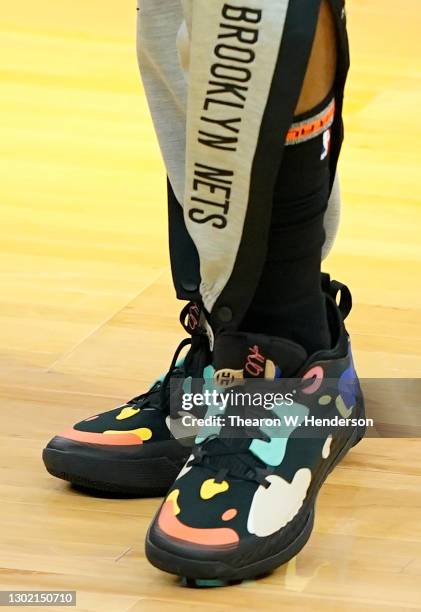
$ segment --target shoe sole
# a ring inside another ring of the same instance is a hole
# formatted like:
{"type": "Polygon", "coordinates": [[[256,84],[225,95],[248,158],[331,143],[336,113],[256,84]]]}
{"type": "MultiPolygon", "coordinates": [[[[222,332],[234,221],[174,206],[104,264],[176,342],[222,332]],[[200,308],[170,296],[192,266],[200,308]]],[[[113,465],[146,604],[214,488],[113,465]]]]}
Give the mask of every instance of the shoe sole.
{"type": "MultiPolygon", "coordinates": [[[[225,562],[193,559],[174,554],[166,551],[152,543],[150,539],[150,530],[148,530],[145,543],[145,550],[146,556],[152,565],[165,572],[182,576],[189,586],[214,586],[212,583],[203,585],[202,581],[215,581],[215,586],[221,586],[220,580],[226,584],[259,577],[269,573],[286,563],[297,555],[308,541],[312,532],[314,521],[314,511],[317,495],[327,477],[340,462],[352,447],[356,446],[364,438],[366,427],[356,427],[347,442],[337,455],[334,461],[321,479],[302,530],[294,541],[285,548],[272,556],[238,568],[231,566],[225,562]]],[[[361,407],[360,416],[365,414],[361,407]]]]}
{"type": "Polygon", "coordinates": [[[47,447],[43,451],[43,459],[46,469],[51,475],[86,489],[140,497],[152,497],[165,495],[171,486],[188,457],[189,451],[183,458],[153,457],[126,460],[122,459],[116,459],[105,456],[91,457],[71,451],[59,450],[47,447]]]}

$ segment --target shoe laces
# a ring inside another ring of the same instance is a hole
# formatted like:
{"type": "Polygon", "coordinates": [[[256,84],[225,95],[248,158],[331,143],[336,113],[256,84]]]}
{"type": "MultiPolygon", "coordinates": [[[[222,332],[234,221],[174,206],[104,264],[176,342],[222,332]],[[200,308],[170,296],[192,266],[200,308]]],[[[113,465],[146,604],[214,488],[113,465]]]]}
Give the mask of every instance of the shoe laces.
{"type": "MultiPolygon", "coordinates": [[[[212,434],[194,448],[194,458],[188,462],[188,466],[195,465],[204,467],[215,474],[214,482],[221,482],[228,475],[239,480],[254,482],[267,488],[272,484],[265,478],[274,473],[274,469],[269,467],[250,451],[250,445],[253,440],[261,440],[265,442],[270,442],[272,438],[256,426],[242,426],[237,428],[238,433],[237,437],[223,436],[224,428],[217,434],[212,434]]],[[[304,389],[312,381],[307,381],[303,385],[304,389]]],[[[296,388],[295,383],[290,388],[296,388]]],[[[287,384],[286,379],[283,384],[287,384]]]]}
{"type": "MultiPolygon", "coordinates": [[[[137,407],[142,406],[142,408],[148,407],[158,410],[162,410],[165,414],[169,414],[170,408],[171,397],[173,393],[182,393],[182,382],[190,371],[194,374],[196,371],[201,373],[208,362],[209,346],[209,341],[205,330],[196,333],[189,338],[185,338],[180,342],[175,351],[170,365],[167,372],[162,380],[156,381],[148,391],[133,398],[126,404],[137,407]],[[179,359],[182,352],[186,347],[190,347],[185,357],[183,364],[179,365],[179,359]],[[178,379],[181,383],[174,388],[171,388],[170,382],[178,379]]],[[[186,318],[193,303],[189,302],[182,310],[180,316],[180,322],[185,330],[191,333],[191,329],[186,322],[186,318]]]]}
{"type": "MultiPolygon", "coordinates": [[[[206,439],[194,449],[194,457],[188,464],[188,466],[195,465],[204,467],[215,474],[214,480],[218,483],[222,482],[228,475],[236,479],[250,482],[254,482],[267,488],[270,486],[270,482],[265,478],[274,471],[270,469],[266,465],[251,453],[249,449],[250,438],[229,438],[225,439],[215,434],[206,439]]],[[[259,439],[267,442],[271,439],[258,428],[247,428],[247,433],[251,436],[253,440],[259,439]]]]}

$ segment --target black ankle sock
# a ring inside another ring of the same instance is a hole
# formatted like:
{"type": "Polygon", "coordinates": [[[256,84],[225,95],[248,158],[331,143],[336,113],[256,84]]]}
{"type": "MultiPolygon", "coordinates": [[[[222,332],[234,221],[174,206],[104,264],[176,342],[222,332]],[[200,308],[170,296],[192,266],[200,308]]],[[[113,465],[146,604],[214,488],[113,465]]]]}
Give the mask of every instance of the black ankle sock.
{"type": "MultiPolygon", "coordinates": [[[[290,339],[302,345],[310,354],[320,349],[329,348],[331,341],[327,319],[325,299],[321,289],[321,252],[325,237],[323,222],[328,200],[330,179],[329,164],[329,133],[326,137],[327,125],[319,135],[307,140],[301,136],[318,125],[322,125],[333,114],[332,96],[328,97],[317,108],[294,120],[294,125],[303,122],[296,132],[299,142],[286,147],[275,190],[267,257],[259,285],[242,325],[242,330],[279,336],[290,339]],[[318,120],[312,128],[306,120],[317,116],[318,120]]],[[[289,139],[294,141],[294,133],[290,130],[289,139]]]]}

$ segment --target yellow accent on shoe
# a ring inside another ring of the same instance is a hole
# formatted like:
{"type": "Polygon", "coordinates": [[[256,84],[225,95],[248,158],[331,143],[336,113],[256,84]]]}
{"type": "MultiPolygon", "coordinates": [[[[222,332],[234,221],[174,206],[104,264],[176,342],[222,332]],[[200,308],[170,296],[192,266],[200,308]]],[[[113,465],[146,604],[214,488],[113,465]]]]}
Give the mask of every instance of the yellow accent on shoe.
{"type": "Polygon", "coordinates": [[[275,365],[272,361],[268,360],[266,361],[265,370],[265,378],[271,380],[275,378],[276,373],[276,369],[275,365]]]}
{"type": "Polygon", "coordinates": [[[116,420],[123,420],[131,417],[134,416],[140,412],[140,409],[137,409],[130,406],[127,406],[123,407],[120,413],[116,416],[116,420]]]}
{"type": "Polygon", "coordinates": [[[214,479],[208,479],[202,483],[200,491],[200,495],[203,500],[208,500],[221,493],[226,492],[229,488],[229,484],[227,481],[223,481],[220,483],[216,483],[214,479]]]}

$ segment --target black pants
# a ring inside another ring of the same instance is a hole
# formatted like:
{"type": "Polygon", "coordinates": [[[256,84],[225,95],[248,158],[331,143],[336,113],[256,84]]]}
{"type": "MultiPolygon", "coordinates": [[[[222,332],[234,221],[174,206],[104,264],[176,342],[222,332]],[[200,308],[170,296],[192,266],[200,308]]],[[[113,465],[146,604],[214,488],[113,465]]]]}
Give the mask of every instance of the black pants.
{"type": "MultiPolygon", "coordinates": [[[[259,28],[258,11],[249,14],[250,23],[240,22],[238,9],[225,9],[225,16],[231,17],[231,22],[221,13],[221,27],[214,41],[215,59],[202,69],[210,82],[193,138],[197,138],[196,157],[190,158],[191,172],[183,209],[177,201],[169,183],[168,188],[170,250],[173,278],[179,299],[203,302],[210,312],[212,325],[216,329],[237,329],[252,299],[260,278],[266,255],[275,181],[282,161],[284,146],[301,90],[316,29],[320,0],[289,0],[285,21],[276,54],[273,75],[265,96],[265,103],[256,140],[245,203],[232,202],[229,197],[235,193],[236,174],[231,169],[228,160],[239,159],[241,164],[241,146],[242,130],[247,131],[247,112],[253,112],[253,53],[257,56],[259,49],[226,41],[226,48],[218,48],[225,40],[224,33],[229,31],[229,26],[240,25],[251,30],[259,28]],[[244,206],[244,217],[233,261],[227,261],[226,278],[223,285],[215,288],[205,284],[212,268],[208,253],[213,252],[216,262],[224,264],[225,246],[232,256],[232,235],[228,230],[235,221],[236,207],[244,206]],[[209,103],[209,98],[221,96],[225,94],[226,114],[221,113],[222,99],[209,103]],[[243,108],[230,107],[234,100],[241,102],[243,108]],[[221,126],[227,128],[226,132],[220,132],[221,126]]],[[[344,4],[342,0],[329,0],[334,13],[338,39],[338,62],[334,90],[336,113],[331,132],[330,175],[334,177],[343,138],[342,112],[344,89],[349,67],[349,54],[344,4]]]]}

